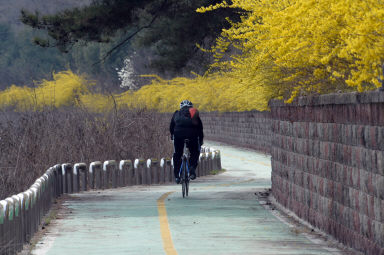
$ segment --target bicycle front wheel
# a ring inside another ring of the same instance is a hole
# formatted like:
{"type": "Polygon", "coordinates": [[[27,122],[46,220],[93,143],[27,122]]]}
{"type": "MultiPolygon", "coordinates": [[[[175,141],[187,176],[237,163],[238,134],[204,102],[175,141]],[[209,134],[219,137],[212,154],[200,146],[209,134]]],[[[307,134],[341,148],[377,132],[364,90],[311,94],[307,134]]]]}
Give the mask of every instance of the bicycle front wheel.
{"type": "Polygon", "coordinates": [[[184,180],[182,183],[182,193],[183,199],[185,197],[186,193],[186,184],[184,180]]]}
{"type": "Polygon", "coordinates": [[[186,196],[188,196],[189,186],[189,182],[186,178],[185,183],[185,190],[186,196]]]}

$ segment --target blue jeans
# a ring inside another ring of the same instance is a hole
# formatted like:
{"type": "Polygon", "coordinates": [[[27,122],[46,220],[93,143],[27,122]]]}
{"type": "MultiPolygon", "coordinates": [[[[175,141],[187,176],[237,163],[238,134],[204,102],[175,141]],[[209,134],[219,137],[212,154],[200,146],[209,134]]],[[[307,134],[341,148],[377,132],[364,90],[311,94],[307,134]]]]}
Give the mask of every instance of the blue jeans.
{"type": "Polygon", "coordinates": [[[175,136],[174,139],[174,151],[173,158],[174,172],[175,178],[179,178],[179,173],[181,165],[181,159],[183,154],[184,142],[185,139],[189,139],[189,142],[187,144],[187,148],[189,149],[190,153],[189,166],[190,174],[194,174],[198,164],[198,161],[200,153],[200,147],[198,139],[198,137],[191,137],[175,136]]]}

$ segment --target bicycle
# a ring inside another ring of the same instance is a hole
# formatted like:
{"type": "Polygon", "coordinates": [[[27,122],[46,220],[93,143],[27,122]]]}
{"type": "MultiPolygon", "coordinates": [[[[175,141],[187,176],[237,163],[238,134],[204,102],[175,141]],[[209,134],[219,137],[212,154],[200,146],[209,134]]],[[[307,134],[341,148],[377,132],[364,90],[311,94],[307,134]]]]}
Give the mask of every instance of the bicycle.
{"type": "Polygon", "coordinates": [[[189,180],[190,182],[189,173],[189,167],[188,160],[190,155],[189,154],[189,150],[187,147],[187,145],[189,141],[190,140],[186,139],[184,141],[184,147],[183,151],[182,162],[180,168],[179,177],[180,175],[180,183],[182,186],[182,194],[183,198],[186,196],[188,196],[189,186],[189,180]]]}

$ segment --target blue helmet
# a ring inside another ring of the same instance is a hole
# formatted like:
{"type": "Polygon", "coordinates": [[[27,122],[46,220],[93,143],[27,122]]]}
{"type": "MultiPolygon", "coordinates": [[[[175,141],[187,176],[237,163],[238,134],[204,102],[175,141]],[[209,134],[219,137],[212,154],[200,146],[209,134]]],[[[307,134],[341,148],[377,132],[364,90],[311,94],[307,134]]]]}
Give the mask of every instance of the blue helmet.
{"type": "Polygon", "coordinates": [[[183,100],[180,104],[180,109],[181,109],[186,106],[191,107],[193,107],[193,105],[191,101],[187,100],[183,100]]]}

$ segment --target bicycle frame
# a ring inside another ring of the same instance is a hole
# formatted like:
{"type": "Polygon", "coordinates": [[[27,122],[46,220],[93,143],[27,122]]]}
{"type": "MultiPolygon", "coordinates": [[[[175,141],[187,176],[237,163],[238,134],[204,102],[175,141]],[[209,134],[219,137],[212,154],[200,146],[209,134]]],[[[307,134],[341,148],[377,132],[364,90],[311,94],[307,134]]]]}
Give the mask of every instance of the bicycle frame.
{"type": "Polygon", "coordinates": [[[184,142],[184,148],[183,152],[182,161],[180,168],[179,175],[180,177],[180,181],[182,185],[182,193],[183,197],[188,196],[189,184],[189,166],[188,162],[189,156],[189,151],[187,147],[187,143],[190,141],[187,139],[185,139],[184,142]]]}

